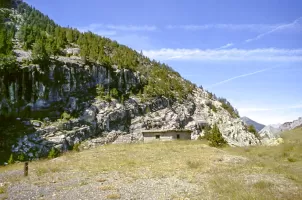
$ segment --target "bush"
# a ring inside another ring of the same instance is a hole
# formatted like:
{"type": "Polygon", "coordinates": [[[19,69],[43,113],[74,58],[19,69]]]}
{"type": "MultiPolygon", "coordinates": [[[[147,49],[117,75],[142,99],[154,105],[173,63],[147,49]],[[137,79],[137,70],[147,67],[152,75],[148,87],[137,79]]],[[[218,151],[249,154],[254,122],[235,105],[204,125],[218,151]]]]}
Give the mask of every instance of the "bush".
{"type": "Polygon", "coordinates": [[[248,132],[250,132],[254,134],[258,133],[257,132],[254,126],[253,125],[249,125],[247,128],[248,132]]]}
{"type": "Polygon", "coordinates": [[[71,115],[64,111],[64,113],[62,113],[61,118],[63,120],[70,120],[71,119],[71,115]]]}
{"type": "Polygon", "coordinates": [[[218,126],[215,123],[213,129],[206,128],[208,129],[205,130],[205,134],[204,138],[208,140],[210,145],[210,146],[217,147],[222,147],[226,145],[227,144],[226,140],[222,137],[222,135],[219,130],[218,126]]]}
{"type": "Polygon", "coordinates": [[[79,152],[81,150],[79,149],[80,143],[77,143],[73,145],[73,149],[71,150],[79,152]]]}
{"type": "Polygon", "coordinates": [[[8,164],[14,164],[15,162],[13,154],[11,154],[8,161],[8,164]]]}
{"type": "Polygon", "coordinates": [[[114,88],[110,90],[110,93],[111,97],[115,98],[116,100],[119,96],[119,94],[117,89],[115,88],[114,88]]]}
{"type": "Polygon", "coordinates": [[[212,104],[211,108],[213,112],[217,113],[217,108],[213,105],[212,104]]]}
{"type": "Polygon", "coordinates": [[[105,101],[111,102],[111,97],[108,93],[104,98],[105,101]]]}
{"type": "Polygon", "coordinates": [[[247,127],[247,131],[254,134],[258,139],[260,137],[255,128],[253,125],[250,125],[247,127]]]}
{"type": "Polygon", "coordinates": [[[297,160],[297,159],[290,157],[288,159],[289,162],[296,162],[297,160]]]}
{"type": "Polygon", "coordinates": [[[96,89],[97,97],[101,99],[103,99],[105,94],[105,91],[103,86],[101,85],[97,85],[96,89]]]}
{"type": "Polygon", "coordinates": [[[26,159],[25,155],[26,154],[22,153],[20,155],[19,154],[17,159],[20,161],[25,161],[26,159]]]}
{"type": "Polygon", "coordinates": [[[53,148],[49,151],[48,158],[52,159],[50,158],[54,158],[58,157],[60,152],[59,151],[59,150],[53,147],[53,148]]]}
{"type": "Polygon", "coordinates": [[[151,112],[150,107],[148,105],[145,110],[145,112],[146,114],[151,112]]]}

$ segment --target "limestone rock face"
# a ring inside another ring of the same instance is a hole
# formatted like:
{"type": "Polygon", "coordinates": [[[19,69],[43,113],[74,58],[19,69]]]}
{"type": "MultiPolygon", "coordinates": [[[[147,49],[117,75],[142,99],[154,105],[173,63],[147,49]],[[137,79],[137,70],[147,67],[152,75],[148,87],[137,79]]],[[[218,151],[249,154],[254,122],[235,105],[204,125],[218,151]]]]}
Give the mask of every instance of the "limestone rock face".
{"type": "Polygon", "coordinates": [[[39,110],[47,108],[54,102],[63,102],[70,105],[70,110],[76,110],[79,97],[89,97],[89,89],[94,87],[98,84],[102,85],[105,88],[118,88],[119,92],[127,93],[129,90],[142,87],[139,73],[124,69],[120,70],[112,68],[108,68],[98,65],[92,65],[90,66],[78,63],[57,61],[57,63],[53,63],[48,66],[31,65],[31,66],[24,67],[12,72],[1,72],[0,77],[0,115],[7,115],[11,113],[29,110],[39,110]]]}
{"type": "Polygon", "coordinates": [[[259,133],[260,137],[262,138],[271,139],[278,138],[280,136],[280,132],[281,132],[279,128],[275,128],[271,126],[267,126],[263,128],[259,133]]]}
{"type": "Polygon", "coordinates": [[[109,102],[99,100],[95,100],[83,110],[81,116],[77,119],[73,119],[66,122],[58,122],[39,129],[34,134],[20,138],[18,144],[13,147],[13,151],[17,153],[21,152],[26,153],[34,152],[34,155],[43,155],[54,146],[62,151],[70,150],[74,144],[84,141],[87,141],[81,144],[83,149],[105,144],[110,143],[128,143],[140,141],[144,138],[140,131],[148,129],[181,129],[183,128],[192,130],[192,139],[196,139],[203,134],[202,126],[217,124],[223,136],[230,145],[239,146],[257,145],[261,142],[251,133],[246,130],[243,122],[239,119],[232,118],[228,112],[222,108],[219,101],[207,99],[207,95],[205,91],[197,88],[192,95],[183,103],[172,102],[165,98],[158,98],[148,102],[142,103],[137,98],[131,98],[120,104],[116,99],[109,102]],[[218,112],[213,112],[210,107],[206,105],[209,101],[216,106],[218,112]],[[36,151],[38,149],[42,150],[36,151]]]}
{"type": "Polygon", "coordinates": [[[299,119],[292,121],[294,122],[287,122],[281,125],[279,128],[281,131],[291,130],[297,127],[302,125],[302,117],[297,118],[299,119]]]}
{"type": "Polygon", "coordinates": [[[72,148],[76,143],[81,143],[83,148],[88,148],[109,143],[128,143],[142,141],[142,130],[151,129],[192,129],[191,139],[197,139],[204,134],[203,127],[217,124],[223,136],[230,145],[239,146],[257,145],[261,142],[255,135],[247,131],[241,119],[235,119],[224,109],[219,101],[209,97],[208,92],[196,87],[191,95],[190,95],[180,103],[164,97],[158,97],[143,103],[139,97],[131,96],[122,103],[114,98],[109,102],[95,98],[95,86],[99,84],[106,88],[115,88],[123,94],[129,94],[131,90],[137,90],[143,87],[146,80],[140,73],[125,69],[119,69],[115,67],[108,68],[97,65],[85,65],[78,62],[63,62],[64,59],[45,67],[35,65],[25,67],[15,72],[11,78],[6,74],[0,74],[0,114],[5,114],[17,112],[40,111],[46,110],[47,118],[44,123],[36,123],[35,131],[31,134],[19,138],[17,143],[11,149],[17,154],[23,153],[35,157],[45,156],[50,149],[54,147],[61,151],[66,151],[72,148]],[[78,117],[73,119],[51,120],[60,118],[61,110],[78,113],[78,117]],[[51,112],[47,109],[54,105],[58,105],[51,112]],[[214,112],[211,108],[213,104],[218,109],[214,112]]]}

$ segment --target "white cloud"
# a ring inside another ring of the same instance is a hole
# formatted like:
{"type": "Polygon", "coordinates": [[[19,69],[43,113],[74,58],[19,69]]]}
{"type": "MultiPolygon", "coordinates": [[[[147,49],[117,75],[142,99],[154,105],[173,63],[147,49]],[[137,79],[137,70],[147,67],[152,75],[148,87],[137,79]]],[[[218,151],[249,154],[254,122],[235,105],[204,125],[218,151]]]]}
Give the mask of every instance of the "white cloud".
{"type": "Polygon", "coordinates": [[[247,43],[261,39],[263,37],[273,33],[279,31],[286,29],[297,27],[297,24],[298,26],[302,18],[301,16],[300,18],[299,18],[295,20],[291,23],[285,24],[280,25],[264,33],[257,35],[256,37],[245,40],[246,44],[247,43]]]}
{"type": "Polygon", "coordinates": [[[128,46],[138,51],[139,52],[143,49],[153,49],[156,42],[147,36],[145,36],[134,34],[127,34],[125,35],[118,35],[110,37],[111,39],[115,40],[120,43],[128,46]]]}
{"type": "Polygon", "coordinates": [[[105,25],[106,28],[115,30],[128,31],[156,31],[157,29],[157,27],[155,26],[151,26],[145,25],[141,26],[127,25],[105,25]]]}
{"type": "Polygon", "coordinates": [[[102,36],[113,36],[117,34],[117,32],[116,31],[108,30],[100,30],[96,31],[93,31],[94,33],[99,35],[102,36]]]}
{"type": "Polygon", "coordinates": [[[156,31],[158,28],[156,26],[144,25],[140,26],[136,25],[122,25],[104,24],[91,24],[85,27],[80,27],[79,30],[83,32],[86,31],[98,32],[115,31],[127,31],[131,32],[142,31],[156,31]]]}
{"type": "Polygon", "coordinates": [[[229,43],[227,44],[222,46],[217,49],[223,49],[228,48],[234,45],[233,43],[229,43]]]}
{"type": "Polygon", "coordinates": [[[281,107],[283,106],[271,108],[263,108],[251,107],[243,108],[239,108],[237,109],[241,112],[259,112],[274,111],[285,110],[296,109],[300,109],[302,108],[302,104],[298,104],[289,106],[281,107]]]}
{"type": "Polygon", "coordinates": [[[235,48],[231,49],[209,49],[205,50],[199,49],[167,49],[163,49],[155,50],[147,50],[143,51],[144,55],[145,55],[154,59],[161,60],[198,60],[202,61],[215,60],[219,60],[242,61],[251,61],[249,60],[258,61],[302,61],[302,49],[278,49],[274,48],[256,49],[239,49],[235,48]]]}
{"type": "Polygon", "coordinates": [[[295,104],[297,105],[281,106],[283,105],[272,107],[269,106],[265,107],[238,107],[238,110],[241,116],[247,116],[252,119],[260,123],[262,123],[266,125],[273,124],[280,124],[290,121],[296,120],[297,118],[302,116],[301,114],[302,108],[302,104],[295,104]]]}
{"type": "Polygon", "coordinates": [[[166,26],[166,29],[181,29],[189,31],[207,30],[212,29],[224,29],[236,31],[243,31],[243,30],[247,31],[260,32],[264,31],[268,31],[281,25],[283,24],[205,24],[201,25],[170,25],[166,26]]]}

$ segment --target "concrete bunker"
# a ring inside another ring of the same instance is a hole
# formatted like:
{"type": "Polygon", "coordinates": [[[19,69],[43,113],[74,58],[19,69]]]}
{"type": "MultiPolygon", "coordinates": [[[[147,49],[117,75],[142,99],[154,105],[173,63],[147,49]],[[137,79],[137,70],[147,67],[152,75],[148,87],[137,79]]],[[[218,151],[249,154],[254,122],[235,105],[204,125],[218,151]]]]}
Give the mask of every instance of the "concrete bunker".
{"type": "Polygon", "coordinates": [[[162,141],[181,140],[191,140],[191,130],[183,129],[177,129],[173,130],[144,130],[142,131],[144,142],[158,141],[162,141]]]}

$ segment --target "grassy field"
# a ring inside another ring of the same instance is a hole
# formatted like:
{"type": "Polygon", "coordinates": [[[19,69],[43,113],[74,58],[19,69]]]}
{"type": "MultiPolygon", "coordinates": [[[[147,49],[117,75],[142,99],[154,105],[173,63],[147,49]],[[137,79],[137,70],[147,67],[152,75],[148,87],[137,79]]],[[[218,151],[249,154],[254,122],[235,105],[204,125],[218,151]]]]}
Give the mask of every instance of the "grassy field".
{"type": "Polygon", "coordinates": [[[0,168],[0,198],[26,198],[33,197],[37,199],[76,199],[80,198],[93,199],[302,199],[302,128],[283,133],[285,143],[278,146],[267,147],[263,146],[242,148],[237,148],[228,147],[220,149],[209,147],[205,141],[184,141],[142,144],[108,145],[80,152],[69,152],[55,159],[30,162],[29,177],[22,177],[22,163],[0,168]]]}

